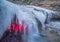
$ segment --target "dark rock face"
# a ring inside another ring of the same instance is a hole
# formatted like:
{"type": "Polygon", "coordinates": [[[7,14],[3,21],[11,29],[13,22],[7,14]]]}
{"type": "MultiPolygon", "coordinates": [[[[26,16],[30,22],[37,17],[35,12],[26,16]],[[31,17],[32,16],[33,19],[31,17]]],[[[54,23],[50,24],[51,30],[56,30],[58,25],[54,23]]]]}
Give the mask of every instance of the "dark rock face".
{"type": "Polygon", "coordinates": [[[23,42],[22,37],[20,32],[11,32],[8,30],[6,32],[5,30],[5,34],[4,32],[2,39],[1,37],[0,42],[23,42]]]}

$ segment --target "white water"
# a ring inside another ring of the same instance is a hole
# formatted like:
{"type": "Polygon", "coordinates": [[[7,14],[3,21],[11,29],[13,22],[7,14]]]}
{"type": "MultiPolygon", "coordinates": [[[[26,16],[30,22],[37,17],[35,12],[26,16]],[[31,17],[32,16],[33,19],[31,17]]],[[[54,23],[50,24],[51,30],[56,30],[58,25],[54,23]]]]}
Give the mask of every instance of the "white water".
{"type": "MultiPolygon", "coordinates": [[[[0,9],[2,10],[0,11],[0,39],[1,38],[5,30],[7,30],[8,29],[8,27],[10,24],[11,23],[11,20],[15,13],[17,16],[20,24],[22,23],[22,20],[24,22],[25,25],[28,25],[28,35],[25,34],[23,35],[23,38],[25,41],[27,39],[29,40],[27,42],[45,42],[45,40],[41,36],[39,36],[39,31],[38,30],[37,22],[35,18],[37,18],[41,23],[43,27],[43,29],[45,29],[45,24],[44,23],[46,19],[46,14],[51,14],[53,11],[38,7],[36,7],[35,6],[23,6],[22,4],[21,6],[17,5],[7,1],[9,1],[1,0],[0,2],[2,3],[0,3],[0,9]],[[37,9],[36,11],[35,8],[37,9]],[[36,40],[37,38],[38,40],[36,40]],[[26,37],[28,37],[26,38],[26,37]],[[37,11],[38,10],[38,11],[37,11]],[[24,38],[25,38],[25,39],[24,38]]],[[[51,16],[50,16],[51,17],[51,16]]],[[[25,32],[24,32],[25,33],[25,32]]],[[[47,41],[46,41],[47,42],[47,41]]]]}

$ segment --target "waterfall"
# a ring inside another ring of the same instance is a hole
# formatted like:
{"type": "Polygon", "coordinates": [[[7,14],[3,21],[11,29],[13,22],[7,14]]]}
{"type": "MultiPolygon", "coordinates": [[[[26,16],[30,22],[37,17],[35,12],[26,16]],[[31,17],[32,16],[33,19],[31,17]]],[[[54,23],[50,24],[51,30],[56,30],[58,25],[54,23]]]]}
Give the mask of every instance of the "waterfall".
{"type": "Polygon", "coordinates": [[[45,23],[47,15],[48,13],[50,19],[52,16],[51,12],[52,13],[55,13],[53,11],[42,8],[33,6],[30,6],[26,5],[28,6],[21,5],[17,5],[12,3],[5,0],[3,1],[1,0],[0,3],[1,1],[0,6],[0,39],[2,37],[4,32],[8,29],[10,29],[8,27],[10,26],[11,22],[12,19],[15,14],[16,14],[17,17],[19,21],[19,24],[23,24],[25,26],[26,24],[27,28],[24,28],[24,35],[23,33],[22,37],[25,42],[44,42],[46,41],[38,34],[40,34],[38,28],[38,24],[36,18],[40,21],[42,25],[42,29],[45,30],[45,23]],[[26,29],[28,33],[26,35],[26,29]],[[40,40],[37,40],[38,39],[40,40]],[[43,40],[44,40],[45,41],[43,41],[43,40]]]}

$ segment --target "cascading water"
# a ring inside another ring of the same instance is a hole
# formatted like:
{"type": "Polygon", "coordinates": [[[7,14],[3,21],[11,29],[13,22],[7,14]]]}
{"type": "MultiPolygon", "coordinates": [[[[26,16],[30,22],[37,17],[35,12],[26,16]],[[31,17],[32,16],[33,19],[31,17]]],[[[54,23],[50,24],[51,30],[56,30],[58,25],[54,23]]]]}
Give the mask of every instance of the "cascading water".
{"type": "MultiPolygon", "coordinates": [[[[21,6],[12,3],[5,0],[0,0],[0,40],[6,30],[8,29],[11,29],[9,27],[11,25],[11,20],[13,20],[13,18],[15,14],[19,22],[18,22],[18,24],[14,23],[13,25],[14,25],[13,27],[11,27],[13,29],[13,31],[20,31],[20,34],[21,32],[24,32],[22,33],[22,38],[24,42],[48,42],[46,40],[44,40],[45,39],[41,37],[38,29],[38,24],[36,18],[41,22],[42,25],[44,30],[45,29],[45,24],[44,24],[46,19],[46,14],[51,14],[51,13],[54,13],[51,11],[43,8],[39,8],[34,6],[31,7],[31,6],[23,6],[22,4],[21,6]],[[35,8],[37,8],[35,9],[35,8]],[[38,9],[36,10],[36,9],[38,9]],[[15,27],[14,26],[15,26],[15,27]],[[13,27],[14,27],[14,28],[13,27]]],[[[16,20],[14,20],[16,22],[16,20]]],[[[51,17],[51,16],[50,17],[51,17]]],[[[16,18],[15,18],[16,19],[16,18]]],[[[17,33],[16,34],[17,34],[17,33]]],[[[17,42],[17,41],[16,42],[17,42]]]]}

